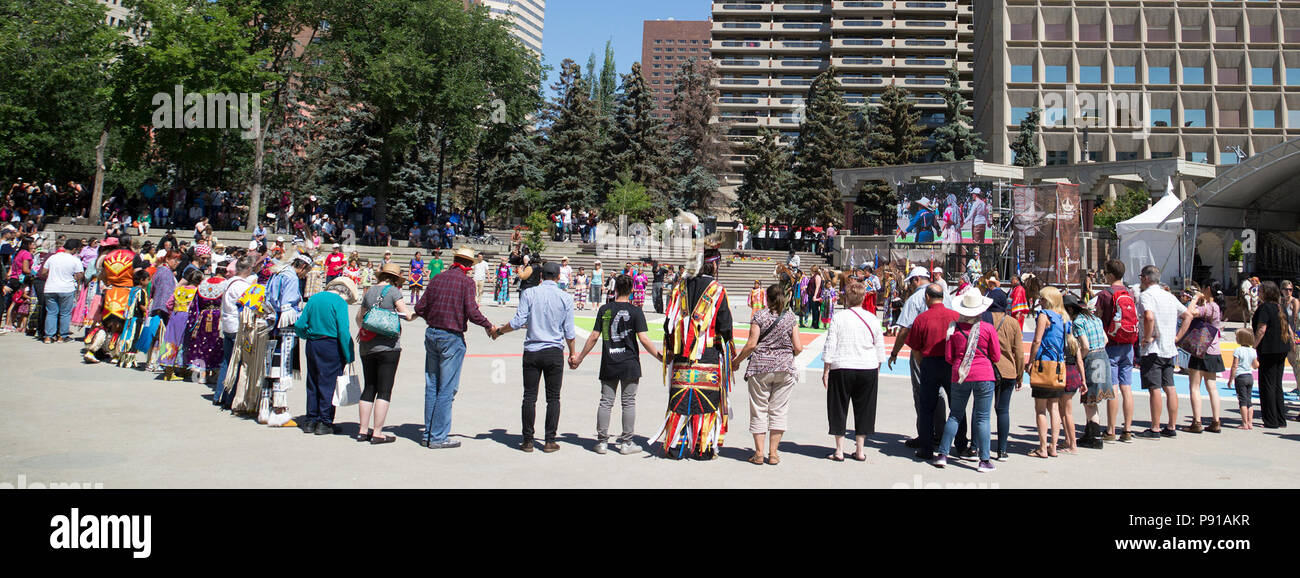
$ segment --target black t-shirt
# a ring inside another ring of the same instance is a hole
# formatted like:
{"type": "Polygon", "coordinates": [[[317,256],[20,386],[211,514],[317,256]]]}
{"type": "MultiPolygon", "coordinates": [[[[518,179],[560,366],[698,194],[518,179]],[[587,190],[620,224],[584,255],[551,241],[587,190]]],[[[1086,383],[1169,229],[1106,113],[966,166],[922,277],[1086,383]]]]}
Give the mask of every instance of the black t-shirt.
{"type": "Polygon", "coordinates": [[[659,267],[655,269],[653,277],[653,282],[658,283],[664,282],[666,273],[667,271],[665,267],[659,267]]]}
{"type": "Polygon", "coordinates": [[[1283,337],[1281,325],[1282,321],[1277,304],[1267,302],[1261,304],[1256,311],[1251,323],[1252,329],[1262,325],[1268,325],[1265,334],[1261,336],[1257,336],[1256,349],[1260,354],[1278,354],[1290,352],[1290,344],[1286,343],[1283,337]]]}
{"type": "Polygon", "coordinates": [[[635,380],[641,377],[638,334],[648,330],[647,323],[644,315],[640,309],[627,302],[613,302],[602,306],[597,313],[597,328],[602,334],[602,355],[599,374],[599,380],[635,380]]]}

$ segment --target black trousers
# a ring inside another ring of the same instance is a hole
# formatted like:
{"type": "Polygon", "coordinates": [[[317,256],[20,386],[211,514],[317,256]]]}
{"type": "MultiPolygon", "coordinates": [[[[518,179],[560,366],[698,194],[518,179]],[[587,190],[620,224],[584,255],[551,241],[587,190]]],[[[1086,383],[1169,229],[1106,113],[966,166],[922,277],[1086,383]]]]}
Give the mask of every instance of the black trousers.
{"type": "Polygon", "coordinates": [[[860,436],[875,433],[875,423],[878,387],[878,369],[867,370],[857,369],[834,369],[829,372],[827,392],[827,407],[829,426],[829,436],[845,436],[849,406],[852,405],[854,418],[854,434],[860,436]]]}
{"type": "MultiPolygon", "coordinates": [[[[936,439],[942,435],[943,426],[938,423],[939,414],[944,414],[944,424],[946,424],[946,411],[940,395],[944,398],[950,399],[952,366],[942,357],[923,357],[920,364],[919,397],[919,410],[917,416],[917,426],[919,437],[919,451],[924,456],[931,456],[936,446],[936,439]]],[[[959,419],[959,427],[953,446],[957,452],[962,451],[970,444],[966,434],[967,426],[964,414],[959,419]]]]}
{"type": "Polygon", "coordinates": [[[812,316],[811,327],[816,329],[821,327],[820,323],[822,303],[819,301],[815,301],[809,300],[809,314],[812,316]]]}
{"type": "Polygon", "coordinates": [[[654,282],[652,290],[653,294],[654,309],[656,313],[663,313],[663,282],[654,282]]]}
{"type": "Polygon", "coordinates": [[[524,383],[524,393],[522,405],[522,430],[524,441],[532,440],[534,436],[536,405],[540,381],[544,376],[547,407],[545,421],[545,442],[552,442],[556,440],[560,413],[560,396],[565,359],[561,348],[550,348],[535,352],[524,351],[522,364],[524,383]]]}
{"type": "Polygon", "coordinates": [[[1286,428],[1285,403],[1282,382],[1286,353],[1277,354],[1260,354],[1258,358],[1260,363],[1259,372],[1260,376],[1259,389],[1261,416],[1265,428],[1286,428]]]}
{"type": "Polygon", "coordinates": [[[395,380],[395,376],[401,354],[400,350],[392,351],[374,352],[361,356],[364,384],[361,396],[361,401],[373,403],[376,398],[386,402],[391,401],[391,396],[395,380]]]}

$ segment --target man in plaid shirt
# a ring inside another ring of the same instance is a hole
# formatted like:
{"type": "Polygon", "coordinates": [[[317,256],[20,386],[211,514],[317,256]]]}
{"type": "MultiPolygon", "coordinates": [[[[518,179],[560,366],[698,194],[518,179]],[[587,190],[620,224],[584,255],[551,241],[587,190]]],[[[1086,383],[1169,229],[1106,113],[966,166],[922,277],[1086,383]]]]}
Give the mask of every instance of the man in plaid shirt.
{"type": "Polygon", "coordinates": [[[415,313],[427,321],[426,339],[426,369],[425,430],[422,444],[430,449],[458,448],[462,443],[448,439],[451,424],[452,404],[459,385],[460,371],[466,351],[464,336],[468,321],[481,326],[491,338],[496,339],[496,327],[479,311],[474,282],[468,274],[476,260],[475,253],[466,246],[455,252],[453,265],[431,279],[425,292],[415,307],[415,313]]]}

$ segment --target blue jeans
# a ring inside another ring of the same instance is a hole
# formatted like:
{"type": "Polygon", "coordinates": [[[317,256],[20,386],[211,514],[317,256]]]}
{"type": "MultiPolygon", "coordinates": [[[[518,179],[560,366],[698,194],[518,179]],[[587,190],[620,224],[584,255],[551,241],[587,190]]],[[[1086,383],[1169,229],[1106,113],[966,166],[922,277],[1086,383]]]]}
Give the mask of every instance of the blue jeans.
{"type": "Polygon", "coordinates": [[[972,426],[974,441],[978,444],[979,460],[984,461],[990,460],[990,409],[992,404],[994,388],[994,381],[967,382],[952,383],[950,399],[950,414],[945,427],[939,450],[941,455],[947,455],[956,436],[959,424],[964,418],[967,402],[974,393],[974,408],[972,418],[972,426]]]}
{"type": "Polygon", "coordinates": [[[1019,379],[1002,379],[997,382],[995,390],[995,411],[997,418],[998,451],[1005,454],[1008,449],[1008,440],[1010,425],[1009,408],[1012,396],[1019,379]]]}
{"type": "Polygon", "coordinates": [[[430,443],[446,443],[451,428],[452,408],[455,395],[458,390],[461,367],[466,351],[465,341],[462,334],[430,327],[426,331],[425,341],[426,353],[426,382],[424,415],[425,419],[425,440],[430,443]]]}
{"type": "Polygon", "coordinates": [[[1111,368],[1111,382],[1117,386],[1121,385],[1130,386],[1132,378],[1132,371],[1134,363],[1134,348],[1132,344],[1107,345],[1106,350],[1111,368]]]}
{"type": "Polygon", "coordinates": [[[226,402],[225,395],[224,384],[228,369],[229,363],[233,354],[234,344],[237,334],[222,332],[222,339],[223,355],[216,384],[214,387],[214,403],[220,404],[224,406],[226,402]]]}
{"type": "Polygon", "coordinates": [[[45,320],[45,336],[49,338],[70,337],[70,319],[76,298],[76,292],[68,293],[45,293],[44,298],[45,320]]]}

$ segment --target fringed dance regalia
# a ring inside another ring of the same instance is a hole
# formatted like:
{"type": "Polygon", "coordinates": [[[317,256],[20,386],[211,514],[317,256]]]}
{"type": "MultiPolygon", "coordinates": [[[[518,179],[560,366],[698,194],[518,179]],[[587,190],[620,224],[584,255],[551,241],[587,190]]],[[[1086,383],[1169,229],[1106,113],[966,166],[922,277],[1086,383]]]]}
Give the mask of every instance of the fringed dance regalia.
{"type": "MultiPolygon", "coordinates": [[[[299,289],[298,278],[290,264],[284,265],[267,283],[265,297],[260,307],[265,313],[260,316],[261,324],[253,345],[261,348],[261,369],[256,391],[258,422],[273,427],[287,427],[296,425],[289,410],[287,395],[292,388],[297,341],[294,326],[303,307],[303,297],[299,289]]],[[[250,390],[250,401],[253,394],[250,390]]]]}
{"type": "Polygon", "coordinates": [[[186,336],[184,344],[186,365],[193,371],[214,372],[218,370],[223,356],[220,326],[221,303],[226,283],[221,277],[212,277],[200,283],[197,289],[197,296],[191,307],[191,313],[186,324],[186,336]]]}
{"type": "Polygon", "coordinates": [[[138,312],[148,301],[149,295],[145,287],[137,286],[129,289],[125,314],[125,321],[121,335],[117,342],[117,353],[118,365],[122,367],[134,367],[137,352],[136,341],[141,331],[142,320],[138,312]]]}
{"type": "Polygon", "coordinates": [[[263,358],[265,347],[266,322],[260,318],[265,294],[265,286],[253,283],[236,302],[239,318],[239,326],[222,388],[230,393],[232,413],[245,414],[255,411],[260,392],[261,377],[264,369],[263,358]]]}
{"type": "Polygon", "coordinates": [[[665,454],[671,457],[713,457],[724,441],[730,410],[729,399],[732,382],[731,360],[733,356],[732,321],[725,289],[710,276],[695,276],[677,285],[671,292],[665,323],[665,376],[670,387],[666,420],[659,433],[651,439],[651,443],[663,438],[665,454]]]}
{"type": "Polygon", "coordinates": [[[1010,312],[1023,329],[1023,322],[1030,312],[1030,305],[1027,298],[1027,293],[1023,285],[1017,285],[1010,291],[1010,303],[1011,307],[1010,312]]]}
{"type": "MultiPolygon", "coordinates": [[[[110,354],[119,359],[127,320],[132,302],[134,253],[130,250],[120,249],[107,254],[103,259],[101,265],[105,278],[105,286],[98,326],[87,334],[85,341],[87,348],[85,360],[94,364],[96,354],[101,352],[110,354]]],[[[131,341],[124,341],[129,349],[131,341]]]]}
{"type": "Polygon", "coordinates": [[[172,302],[172,312],[165,329],[160,346],[158,363],[160,367],[177,369],[185,367],[183,349],[186,331],[190,314],[189,310],[197,292],[197,288],[193,286],[178,286],[173,293],[172,302]]]}
{"type": "Polygon", "coordinates": [[[498,266],[496,279],[495,300],[497,304],[505,304],[509,302],[509,287],[511,275],[511,267],[505,263],[498,266]]]}

